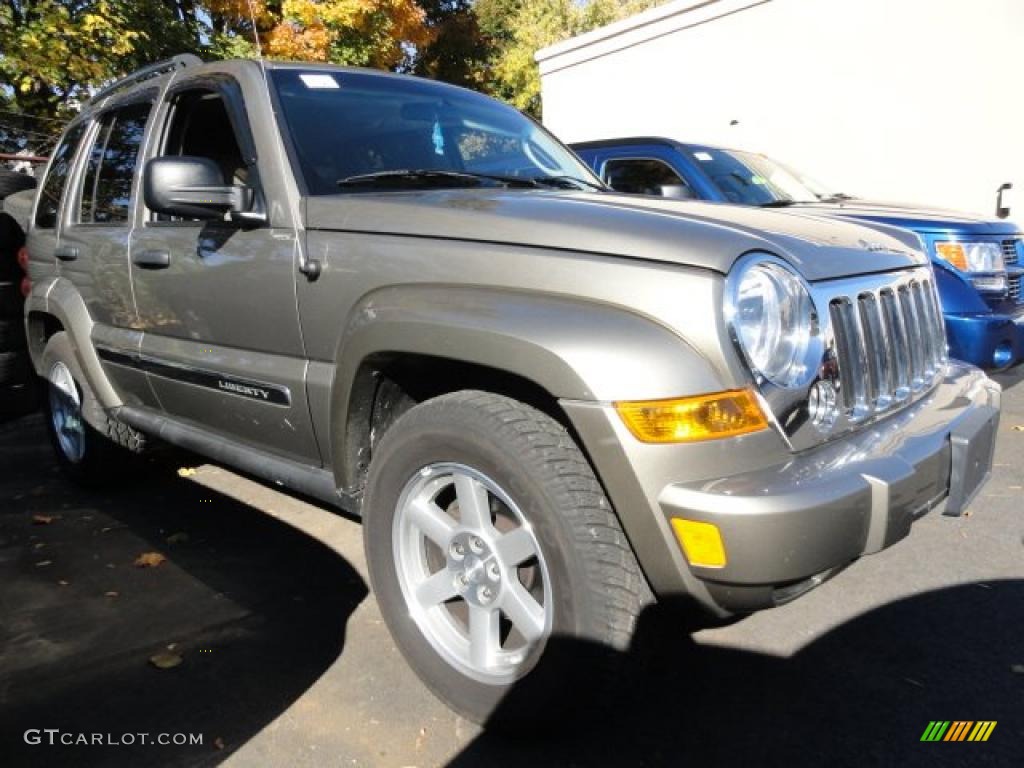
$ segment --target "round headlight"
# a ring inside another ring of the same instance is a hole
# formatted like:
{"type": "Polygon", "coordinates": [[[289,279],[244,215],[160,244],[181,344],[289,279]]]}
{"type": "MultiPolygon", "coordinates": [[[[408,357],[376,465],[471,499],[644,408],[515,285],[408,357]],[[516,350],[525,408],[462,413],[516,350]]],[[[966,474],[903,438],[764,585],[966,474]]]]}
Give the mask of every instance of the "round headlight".
{"type": "Polygon", "coordinates": [[[816,371],[808,358],[812,340],[818,333],[816,312],[809,292],[803,281],[790,269],[775,261],[755,260],[742,267],[739,275],[733,275],[733,293],[731,297],[730,318],[735,333],[754,373],[781,387],[805,386],[816,371]]]}

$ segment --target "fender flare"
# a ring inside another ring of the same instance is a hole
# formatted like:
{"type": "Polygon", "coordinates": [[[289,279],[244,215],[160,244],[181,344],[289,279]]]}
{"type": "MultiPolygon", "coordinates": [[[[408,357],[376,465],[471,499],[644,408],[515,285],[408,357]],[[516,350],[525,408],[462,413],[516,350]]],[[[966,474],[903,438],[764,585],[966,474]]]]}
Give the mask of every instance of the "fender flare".
{"type": "MultiPolygon", "coordinates": [[[[722,390],[722,375],[682,337],[661,324],[624,308],[562,295],[530,293],[486,287],[417,284],[386,287],[366,295],[353,310],[337,348],[335,374],[331,397],[331,437],[347,435],[350,414],[360,406],[357,380],[367,361],[377,356],[411,354],[444,359],[496,369],[526,379],[561,401],[608,402],[619,400],[651,400],[722,390]]],[[[353,445],[332,453],[334,475],[341,489],[354,489],[356,474],[353,445]]]]}
{"type": "Polygon", "coordinates": [[[92,331],[95,324],[81,295],[67,278],[53,277],[34,284],[25,306],[29,350],[33,365],[38,375],[44,375],[40,368],[46,340],[43,334],[33,327],[33,314],[50,315],[59,321],[70,340],[83,375],[102,406],[108,410],[120,407],[123,403],[108,380],[91,340],[92,331]]]}

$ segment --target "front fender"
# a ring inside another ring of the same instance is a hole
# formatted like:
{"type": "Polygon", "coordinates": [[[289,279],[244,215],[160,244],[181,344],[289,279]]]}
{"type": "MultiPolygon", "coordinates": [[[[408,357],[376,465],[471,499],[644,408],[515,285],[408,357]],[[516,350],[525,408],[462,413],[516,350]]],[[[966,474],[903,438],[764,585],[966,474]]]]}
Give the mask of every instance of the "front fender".
{"type": "MultiPolygon", "coordinates": [[[[337,361],[332,399],[332,435],[344,435],[353,406],[353,385],[366,360],[376,355],[405,353],[443,358],[504,371],[531,381],[556,399],[595,402],[637,399],[659,399],[726,389],[711,363],[678,334],[648,318],[617,306],[560,295],[530,293],[483,287],[418,284],[383,288],[365,296],[351,313],[337,350],[337,361]]],[[[335,475],[344,489],[353,483],[351,464],[335,452],[335,475]]]]}

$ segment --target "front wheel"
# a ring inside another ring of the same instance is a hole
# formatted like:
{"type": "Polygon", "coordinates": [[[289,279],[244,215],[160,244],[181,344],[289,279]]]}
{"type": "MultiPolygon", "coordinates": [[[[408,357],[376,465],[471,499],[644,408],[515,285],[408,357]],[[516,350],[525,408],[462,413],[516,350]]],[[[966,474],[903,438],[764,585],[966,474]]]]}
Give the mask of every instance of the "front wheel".
{"type": "Polygon", "coordinates": [[[587,654],[562,653],[552,664],[552,641],[618,649],[628,644],[646,587],[632,551],[592,470],[566,430],[547,415],[507,397],[467,390],[419,404],[400,418],[383,436],[371,463],[364,506],[366,550],[372,584],[388,627],[411,666],[440,699],[465,717],[483,723],[513,687],[529,686],[536,711],[510,713],[518,719],[543,712],[568,691],[566,659],[587,654]]]}

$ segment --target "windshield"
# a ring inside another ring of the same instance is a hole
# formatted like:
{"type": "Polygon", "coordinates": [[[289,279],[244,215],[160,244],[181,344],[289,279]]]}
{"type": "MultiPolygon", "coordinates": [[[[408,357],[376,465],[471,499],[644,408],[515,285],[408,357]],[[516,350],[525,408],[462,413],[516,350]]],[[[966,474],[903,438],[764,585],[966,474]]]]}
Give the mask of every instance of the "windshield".
{"type": "Polygon", "coordinates": [[[319,195],[392,189],[396,173],[403,174],[403,186],[434,186],[441,177],[445,186],[472,186],[482,183],[529,188],[532,184],[511,184],[508,179],[575,181],[582,187],[601,186],[586,166],[541,127],[511,107],[470,91],[431,81],[346,71],[281,68],[270,71],[302,174],[311,194],[319,195]]]}
{"type": "Polygon", "coordinates": [[[814,202],[835,197],[835,193],[814,180],[762,155],[748,152],[711,148],[691,145],[687,147],[691,157],[729,202],[746,205],[762,205],[781,202],[814,202]]]}

